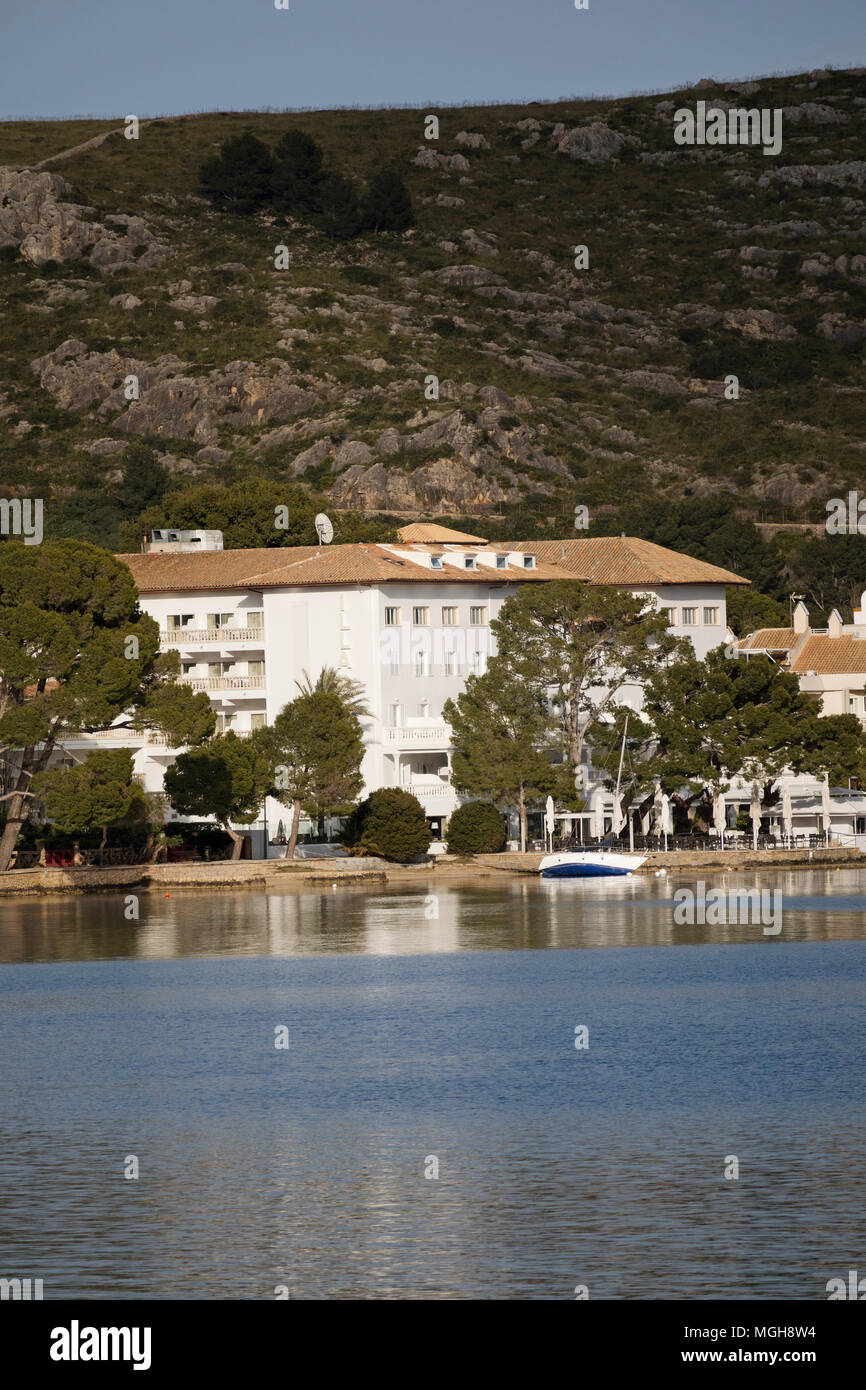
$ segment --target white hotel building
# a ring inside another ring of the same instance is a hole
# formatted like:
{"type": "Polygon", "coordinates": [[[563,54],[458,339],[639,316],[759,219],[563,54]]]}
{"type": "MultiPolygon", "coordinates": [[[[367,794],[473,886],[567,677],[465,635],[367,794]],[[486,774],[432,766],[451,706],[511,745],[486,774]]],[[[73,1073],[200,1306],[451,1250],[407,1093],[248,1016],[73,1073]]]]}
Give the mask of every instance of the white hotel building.
{"type": "MultiPolygon", "coordinates": [[[[419,523],[402,528],[395,543],[232,550],[200,547],[221,544],[218,533],[194,533],[201,541],[149,546],[146,553],[120,556],[136,578],[142,608],[159,623],[163,649],[178,651],[184,680],[210,696],[220,728],[243,734],[272,721],[298,691],[297,683],[331,666],[363,684],[370,716],[362,721],[366,751],[362,767],[366,792],[399,785],[417,795],[437,838],[460,800],[450,782],[451,731],[443,719],[444,702],[459,695],[468,674],[483,671],[496,646],[489,625],[519,585],[566,578],[625,588],[666,610],[673,633],[690,637],[699,657],[726,639],[725,585],[748,582],[729,572],[641,540],[616,537],[497,545],[441,527],[419,523]]],[[[137,776],[149,791],[161,792],[164,769],[180,752],[152,734],[135,735],[119,721],[114,730],[63,740],[71,755],[79,757],[87,747],[133,746],[137,776]]],[[[270,797],[267,802],[267,840],[289,825],[290,810],[270,797]]],[[[253,857],[267,853],[262,821],[250,834],[253,857]]],[[[638,687],[622,691],[622,702],[639,709],[643,692],[638,687]]]]}

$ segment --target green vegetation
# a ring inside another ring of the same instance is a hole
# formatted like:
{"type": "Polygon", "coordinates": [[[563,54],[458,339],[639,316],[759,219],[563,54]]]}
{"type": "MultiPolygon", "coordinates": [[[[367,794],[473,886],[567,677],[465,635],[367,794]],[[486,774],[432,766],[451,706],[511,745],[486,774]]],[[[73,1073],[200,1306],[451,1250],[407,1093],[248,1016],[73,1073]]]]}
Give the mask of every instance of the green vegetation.
{"type": "Polygon", "coordinates": [[[71,767],[53,768],[33,776],[31,787],[35,796],[43,803],[47,817],[60,832],[67,834],[86,833],[96,829],[101,831],[100,849],[105,847],[110,828],[132,828],[146,824],[148,807],[146,793],[133,779],[133,753],[124,749],[94,751],[82,762],[71,767]]]}
{"type": "Polygon", "coordinates": [[[332,679],[319,677],[323,686],[309,688],[284,707],[274,721],[272,729],[262,730],[262,740],[270,760],[271,794],[293,807],[292,821],[286,857],[292,860],[296,846],[301,810],[319,822],[330,816],[346,814],[356,801],[363,785],[360,769],[364,751],[359,721],[351,706],[358,695],[332,679]]]}
{"type": "Polygon", "coordinates": [[[324,165],[324,151],[308,132],[292,129],[281,136],[274,153],[248,128],[239,136],[229,137],[221,146],[219,154],[205,161],[200,170],[200,190],[213,205],[234,214],[251,214],[270,203],[279,212],[315,226],[331,240],[349,241],[363,231],[403,231],[415,224],[411,195],[398,169],[380,169],[373,177],[362,203],[349,177],[324,165]]]}
{"type": "MultiPolygon", "coordinates": [[[[437,510],[493,538],[572,536],[575,503],[590,507],[591,534],[641,534],[735,569],[786,608],[791,591],[807,593],[818,617],[836,603],[847,617],[858,580],[839,539],[762,538],[754,523],[822,523],[826,500],[861,485],[866,424],[863,270],[851,265],[863,221],[856,181],[823,183],[818,222],[814,185],[780,181],[759,149],[706,150],[701,160],[673,151],[670,118],[654,94],[619,100],[575,100],[443,110],[439,141],[425,141],[423,110],[212,113],[145,124],[136,143],[118,135],[55,166],[93,217],[140,216],[169,253],[157,264],[101,275],[86,259],[34,268],[11,248],[0,254],[1,489],[45,497],[47,534],[115,545],[137,549],[131,523],[186,487],[263,479],[329,492],[328,511],[394,509],[408,491],[378,482],[352,492],[330,456],[296,473],[295,458],[325,434],[366,443],[381,474],[419,472],[426,448],[377,449],[385,429],[410,435],[421,410],[435,423],[453,411],[465,411],[465,429],[443,441],[437,455],[466,470],[463,500],[422,484],[406,515],[437,510]],[[150,476],[124,478],[124,456],[87,452],[97,440],[128,440],[117,390],[129,359],[150,365],[175,355],[183,380],[216,382],[229,363],[250,364],[250,398],[214,412],[176,439],[158,420],[144,442],[155,460],[150,476]],[[43,389],[30,364],[70,339],[85,341],[89,354],[117,352],[117,378],[71,403],[61,389],[43,389]],[[550,130],[599,121],[642,142],[630,157],[586,165],[556,152],[550,130]],[[282,391],[276,413],[255,411],[276,363],[307,396],[297,408],[282,391]],[[443,284],[441,270],[470,263],[501,278],[501,286],[443,284]],[[590,270],[576,272],[566,237],[576,207],[590,247],[590,270]],[[334,241],[317,209],[321,182],[331,174],[330,229],[347,235],[359,220],[371,233],[334,241]],[[175,307],[182,280],[219,302],[204,315],[175,307]],[[454,384],[438,403],[425,403],[419,365],[454,384]],[[448,162],[459,152],[469,170],[415,163],[419,148],[448,162]],[[480,393],[492,387],[508,396],[495,423],[480,393]],[[666,395],[642,373],[673,377],[682,394],[666,395]],[[260,435],[283,425],[304,427],[263,448],[260,435]],[[292,255],[288,271],[274,269],[274,244],[285,242],[292,255]],[[543,124],[534,143],[514,127],[529,115],[543,124]],[[739,400],[718,395],[730,373],[740,376],[739,400]],[[486,149],[455,141],[461,129],[484,136],[486,149]],[[198,181],[202,165],[217,182],[203,199],[198,181]],[[132,311],[113,301],[124,293],[142,300],[132,311]],[[766,324],[741,316],[769,312],[766,324]],[[491,251],[477,251],[470,229],[491,251]]],[[[830,104],[844,119],[818,129],[805,118],[786,127],[785,165],[850,163],[866,141],[866,76],[830,70],[817,78],[780,74],[760,79],[760,105],[830,104]]],[[[112,122],[0,123],[0,162],[24,168],[114,127],[112,122]]],[[[705,96],[739,102],[736,91],[721,85],[705,96]]],[[[695,99],[683,90],[670,95],[675,105],[695,99]]]]}
{"type": "Polygon", "coordinates": [[[415,796],[399,788],[387,788],[375,791],[352,812],[345,825],[342,836],[343,842],[357,853],[379,857],[395,862],[406,863],[418,858],[429,848],[431,837],[422,806],[415,796]]]}
{"type": "MultiPolygon", "coordinates": [[[[520,820],[522,848],[527,842],[527,812],[551,792],[567,802],[573,798],[573,780],[569,782],[563,766],[552,765],[550,749],[550,716],[545,693],[538,680],[528,682],[515,663],[500,655],[492,658],[484,675],[468,677],[463,692],[454,700],[446,701],[443,714],[452,728],[456,751],[452,760],[452,783],[467,794],[492,798],[501,808],[516,806],[520,820]]],[[[511,621],[505,605],[501,622],[511,621]]]]}
{"type": "Polygon", "coordinates": [[[104,729],[128,711],[139,711],[146,721],[151,703],[156,704],[164,729],[176,718],[188,729],[196,723],[208,727],[201,700],[186,687],[178,687],[171,709],[163,692],[179,675],[178,653],[160,654],[158,623],[140,612],[130,570],[104,550],[75,541],[44,542],[39,548],[38,561],[33,548],[14,540],[0,545],[0,757],[15,753],[15,770],[7,780],[5,799],[8,808],[0,844],[0,873],[8,868],[21,827],[27,819],[33,799],[32,778],[45,770],[67,731],[104,729]]]}
{"type": "Polygon", "coordinates": [[[271,765],[262,741],[254,736],[243,739],[230,731],[215,736],[206,744],[183,753],[166,769],[164,784],[172,806],[180,815],[191,816],[213,815],[232,840],[232,859],[239,859],[243,846],[243,836],[233,829],[231,822],[250,824],[258,818],[271,781],[271,765]]]}
{"type": "Polygon", "coordinates": [[[449,820],[447,836],[448,853],[460,854],[495,853],[503,849],[506,838],[506,824],[503,816],[491,803],[483,801],[471,801],[457,808],[449,820]]]}
{"type": "Polygon", "coordinates": [[[549,735],[551,745],[569,769],[571,788],[581,785],[585,744],[593,739],[615,709],[624,686],[644,683],[665,665],[682,644],[668,634],[665,616],[643,611],[644,601],[616,588],[592,587],[576,581],[552,581],[539,586],[527,585],[505,602],[498,617],[490,624],[498,643],[497,670],[503,689],[519,684],[542,700],[552,699],[549,735]]]}
{"type": "Polygon", "coordinates": [[[799,680],[762,656],[745,661],[727,658],[719,648],[702,661],[687,656],[651,676],[645,692],[644,713],[653,730],[653,749],[646,772],[648,778],[658,777],[669,792],[686,783],[697,789],[724,783],[737,771],[764,784],[772,783],[782,771],[828,774],[836,784],[862,774],[863,738],[858,719],[853,715],[821,716],[819,704],[799,690],[799,680]]]}

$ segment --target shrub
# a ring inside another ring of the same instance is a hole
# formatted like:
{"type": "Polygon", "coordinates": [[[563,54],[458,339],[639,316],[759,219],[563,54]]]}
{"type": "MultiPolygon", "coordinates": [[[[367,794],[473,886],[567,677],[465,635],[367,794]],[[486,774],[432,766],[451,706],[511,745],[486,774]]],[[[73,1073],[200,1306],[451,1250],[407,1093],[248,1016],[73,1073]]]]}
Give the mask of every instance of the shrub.
{"type": "Polygon", "coordinates": [[[371,180],[364,205],[364,225],[376,231],[402,231],[414,225],[415,220],[410,193],[401,175],[393,170],[385,169],[378,172],[371,180]]]}
{"type": "Polygon", "coordinates": [[[491,803],[483,801],[473,801],[460,806],[450,817],[447,833],[448,853],[469,854],[498,852],[503,848],[506,838],[506,825],[504,817],[491,803]]]}
{"type": "Polygon", "coordinates": [[[318,192],[318,206],[317,225],[326,236],[339,240],[348,240],[359,234],[362,224],[362,216],[359,201],[353,185],[348,179],[339,174],[331,174],[322,180],[318,192]]]}
{"type": "Polygon", "coordinates": [[[274,159],[273,186],[275,206],[282,212],[310,213],[317,209],[319,189],[324,177],[322,149],[312,137],[303,131],[292,130],[286,133],[277,144],[274,159]]]}
{"type": "Polygon", "coordinates": [[[247,129],[242,135],[227,139],[221,147],[219,155],[207,160],[199,169],[200,190],[208,200],[238,213],[252,213],[272,198],[273,158],[267,146],[247,129]]]}
{"type": "Polygon", "coordinates": [[[374,792],[350,814],[341,837],[344,844],[359,851],[401,863],[408,862],[418,857],[428,849],[432,837],[421,806],[415,795],[397,788],[386,788],[374,792]]]}

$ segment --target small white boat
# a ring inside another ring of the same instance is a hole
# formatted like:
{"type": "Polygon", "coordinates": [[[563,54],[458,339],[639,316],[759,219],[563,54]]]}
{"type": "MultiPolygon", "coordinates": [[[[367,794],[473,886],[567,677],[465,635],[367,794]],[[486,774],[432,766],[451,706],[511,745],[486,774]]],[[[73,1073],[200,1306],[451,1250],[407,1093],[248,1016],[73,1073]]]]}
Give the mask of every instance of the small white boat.
{"type": "Polygon", "coordinates": [[[648,856],[634,853],[599,850],[557,852],[542,859],[539,868],[540,876],[547,879],[556,878],[626,876],[631,874],[645,862],[648,856]]]}

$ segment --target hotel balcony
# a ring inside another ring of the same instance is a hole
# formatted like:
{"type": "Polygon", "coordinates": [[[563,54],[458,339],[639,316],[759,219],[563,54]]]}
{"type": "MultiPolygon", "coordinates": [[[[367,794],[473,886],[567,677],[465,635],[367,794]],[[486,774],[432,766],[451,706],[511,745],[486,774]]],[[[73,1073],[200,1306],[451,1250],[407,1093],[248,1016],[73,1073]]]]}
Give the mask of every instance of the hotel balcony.
{"type": "Polygon", "coordinates": [[[95,731],[78,730],[64,734],[58,740],[61,744],[82,742],[86,744],[93,740],[114,742],[123,745],[156,745],[168,747],[172,745],[167,735],[158,732],[133,730],[127,727],[119,726],[95,731]]]}
{"type": "Polygon", "coordinates": [[[217,646],[228,649],[243,648],[263,648],[265,641],[265,626],[251,627],[239,626],[198,629],[188,628],[163,629],[160,634],[161,644],[164,648],[187,648],[191,650],[202,648],[210,650],[217,646]]]}
{"type": "Polygon", "coordinates": [[[427,751],[434,749],[445,751],[451,747],[452,733],[450,726],[443,722],[432,722],[415,726],[410,725],[387,728],[384,732],[384,740],[386,748],[404,751],[418,750],[427,751]]]}
{"type": "Polygon", "coordinates": [[[180,678],[195,691],[214,692],[214,693],[231,692],[237,693],[246,692],[264,694],[266,687],[265,674],[249,676],[217,676],[200,677],[184,676],[180,678]]]}

